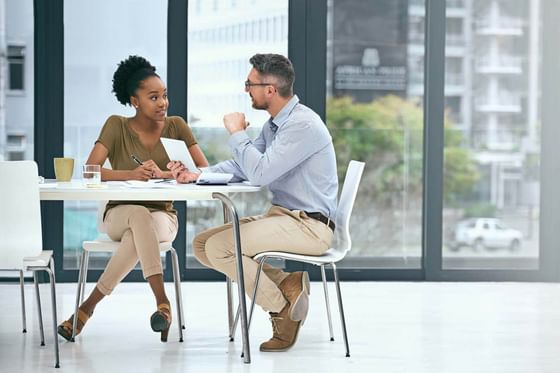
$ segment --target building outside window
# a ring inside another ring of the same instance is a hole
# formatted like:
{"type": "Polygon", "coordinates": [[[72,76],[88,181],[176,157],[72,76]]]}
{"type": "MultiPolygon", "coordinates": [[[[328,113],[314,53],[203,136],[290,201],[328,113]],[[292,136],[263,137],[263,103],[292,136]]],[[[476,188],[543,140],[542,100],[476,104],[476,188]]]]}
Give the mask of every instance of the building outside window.
{"type": "Polygon", "coordinates": [[[443,269],[539,269],[539,241],[540,139],[540,75],[542,58],[541,11],[541,0],[484,1],[480,0],[465,0],[460,2],[447,0],[447,20],[454,22],[447,28],[446,77],[446,94],[447,116],[450,123],[459,118],[461,126],[446,130],[444,184],[443,269]],[[463,176],[462,183],[454,186],[447,180],[452,169],[460,169],[463,176]],[[473,162],[467,163],[458,160],[461,154],[470,154],[473,162]],[[454,151],[449,145],[461,141],[462,145],[454,151]],[[454,77],[462,77],[457,86],[454,77]],[[447,90],[454,85],[461,89],[447,90]],[[488,222],[486,229],[482,222],[488,222]]]}
{"type": "Polygon", "coordinates": [[[12,91],[23,91],[25,87],[24,86],[24,77],[25,55],[25,47],[23,46],[8,45],[7,51],[8,65],[8,75],[9,79],[8,85],[8,89],[12,91]]]}

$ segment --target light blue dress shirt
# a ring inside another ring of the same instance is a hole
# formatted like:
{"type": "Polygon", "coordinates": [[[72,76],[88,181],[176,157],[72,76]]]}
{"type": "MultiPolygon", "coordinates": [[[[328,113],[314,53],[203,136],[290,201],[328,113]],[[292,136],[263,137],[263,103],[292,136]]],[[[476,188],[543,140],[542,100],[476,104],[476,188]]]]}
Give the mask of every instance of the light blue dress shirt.
{"type": "Polygon", "coordinates": [[[213,172],[234,173],[234,181],[248,180],[254,185],[268,186],[273,195],[272,204],[292,210],[301,210],[309,212],[319,212],[334,220],[338,185],[335,153],[331,137],[326,126],[318,115],[309,108],[299,102],[298,97],[294,95],[276,116],[265,123],[259,135],[255,140],[251,140],[245,131],[240,131],[231,135],[228,141],[234,159],[218,163],[207,170],[213,172]]]}

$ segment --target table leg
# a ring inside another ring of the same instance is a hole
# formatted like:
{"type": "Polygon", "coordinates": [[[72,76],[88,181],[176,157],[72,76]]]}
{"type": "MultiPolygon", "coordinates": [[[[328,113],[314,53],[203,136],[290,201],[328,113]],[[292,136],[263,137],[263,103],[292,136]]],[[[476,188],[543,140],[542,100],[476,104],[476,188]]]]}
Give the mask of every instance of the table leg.
{"type": "Polygon", "coordinates": [[[212,195],[214,199],[220,200],[225,208],[229,211],[230,217],[232,223],[235,242],[237,273],[237,279],[239,302],[241,310],[241,327],[243,347],[243,357],[245,363],[251,363],[248,333],[248,326],[246,300],[245,293],[244,278],[242,262],[242,255],[240,237],[239,217],[238,216],[237,211],[232,201],[225,195],[221,193],[213,193],[212,195]]]}

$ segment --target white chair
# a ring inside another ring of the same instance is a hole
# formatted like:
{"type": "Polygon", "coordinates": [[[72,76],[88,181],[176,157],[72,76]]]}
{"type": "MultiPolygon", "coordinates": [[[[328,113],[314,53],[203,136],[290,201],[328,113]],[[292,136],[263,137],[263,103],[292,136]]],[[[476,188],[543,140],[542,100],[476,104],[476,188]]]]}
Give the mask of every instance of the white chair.
{"type": "MultiPolygon", "coordinates": [[[[337,293],[338,303],[346,352],[346,358],[350,356],[345,319],[338,276],[335,262],[336,263],[342,260],[351,249],[351,238],[349,230],[349,226],[351,214],[354,204],[365,163],[352,160],[349,164],[345,178],[343,188],[339,200],[335,220],[335,225],[334,246],[320,256],[316,256],[296,254],[285,252],[270,251],[260,253],[252,258],[260,263],[259,270],[257,273],[255,289],[253,294],[248,323],[250,325],[254,308],[256,295],[259,284],[260,275],[264,264],[267,259],[272,258],[303,262],[319,266],[321,270],[328,320],[330,335],[330,340],[334,341],[330,308],[325,271],[325,265],[331,265],[333,270],[337,293]]],[[[239,308],[230,334],[233,335],[237,324],[239,313],[239,308]]]]}
{"type": "Polygon", "coordinates": [[[2,182],[0,193],[0,269],[4,270],[19,271],[20,281],[22,312],[23,332],[26,333],[26,324],[24,286],[24,271],[32,271],[36,295],[41,341],[41,346],[45,345],[41,305],[37,272],[44,271],[48,273],[50,279],[52,310],[54,345],[56,362],[55,367],[60,368],[57,328],[56,295],[55,286],[54,261],[51,251],[44,251],[42,245],[42,235],[39,184],[39,180],[37,164],[33,161],[1,161],[0,166],[0,178],[2,182]]]}
{"type": "MultiPolygon", "coordinates": [[[[77,315],[79,305],[83,302],[85,290],[85,286],[89,261],[89,256],[91,252],[100,252],[113,253],[119,247],[120,242],[111,240],[106,234],[106,229],[103,223],[103,215],[107,201],[100,201],[98,206],[97,219],[97,228],[100,235],[94,241],[84,241],[82,246],[83,250],[80,262],[77,291],[74,315],[77,315]]],[[[184,317],[182,303],[182,297],[180,283],[180,274],[177,254],[171,242],[159,242],[160,253],[170,252],[172,260],[172,268],[176,297],[179,334],[179,341],[183,342],[184,317]]],[[[73,317],[73,328],[72,341],[75,341],[75,332],[77,328],[77,323],[78,317],[73,317]]]]}

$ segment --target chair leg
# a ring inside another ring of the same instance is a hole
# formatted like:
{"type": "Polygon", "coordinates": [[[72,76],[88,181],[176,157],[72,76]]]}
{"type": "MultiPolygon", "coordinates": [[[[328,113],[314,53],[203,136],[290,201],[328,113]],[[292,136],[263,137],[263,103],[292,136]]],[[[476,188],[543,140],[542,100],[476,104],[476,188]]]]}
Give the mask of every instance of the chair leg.
{"type": "Polygon", "coordinates": [[[77,328],[78,318],[77,316],[81,298],[82,298],[83,284],[85,281],[87,270],[87,262],[89,254],[86,250],[83,250],[80,261],[80,265],[78,279],[77,290],[75,302],[75,307],[73,319],[72,335],[71,340],[73,343],[75,340],[76,332],[77,328]]]}
{"type": "Polygon", "coordinates": [[[25,333],[27,332],[26,327],[26,314],[25,303],[24,282],[24,274],[23,270],[19,270],[20,276],[20,288],[21,296],[22,316],[22,328],[23,326],[22,332],[25,333]]]}
{"type": "Polygon", "coordinates": [[[87,251],[83,251],[85,252],[85,256],[84,277],[82,284],[80,300],[80,304],[82,304],[84,301],[85,293],[86,289],[87,277],[87,272],[89,265],[89,261],[90,253],[87,251]]]}
{"type": "Polygon", "coordinates": [[[326,279],[324,264],[320,266],[324,291],[325,301],[327,313],[329,330],[330,334],[330,341],[334,341],[331,313],[330,305],[328,291],[328,285],[326,279]]]}
{"type": "Polygon", "coordinates": [[[178,318],[179,338],[179,342],[183,342],[183,338],[184,320],[182,299],[180,283],[180,274],[179,270],[178,259],[176,251],[173,248],[170,250],[172,262],[172,268],[174,284],[175,288],[176,304],[178,318]]]}
{"type": "Polygon", "coordinates": [[[228,322],[229,338],[230,342],[234,341],[234,330],[232,329],[234,322],[233,309],[232,282],[230,278],[226,276],[226,282],[227,300],[228,318],[228,322]]]}
{"type": "Polygon", "coordinates": [[[248,325],[248,330],[250,327],[253,313],[256,301],[257,293],[263,266],[267,258],[265,255],[264,257],[262,257],[259,263],[259,266],[255,281],[255,284],[252,298],[251,302],[251,306],[249,314],[248,325]]]}
{"type": "Polygon", "coordinates": [[[343,335],[345,344],[346,352],[346,357],[350,357],[349,347],[347,334],[345,318],[344,313],[341,293],[338,275],[335,263],[331,263],[333,270],[336,287],[339,309],[341,320],[343,335]]]}
{"type": "Polygon", "coordinates": [[[180,273],[179,260],[177,255],[175,251],[175,265],[176,269],[175,270],[177,274],[176,278],[177,280],[178,297],[181,308],[180,312],[181,318],[181,326],[182,330],[186,330],[186,319],[184,313],[184,306],[182,298],[182,294],[181,281],[180,273]]]}
{"type": "Polygon", "coordinates": [[[54,345],[56,361],[55,364],[55,368],[60,368],[59,349],[57,327],[58,324],[57,319],[56,296],[56,286],[54,270],[54,259],[51,259],[50,266],[51,264],[51,268],[45,268],[45,270],[49,275],[50,279],[51,291],[52,314],[53,322],[54,345]]]}
{"type": "Polygon", "coordinates": [[[45,346],[44,337],[44,333],[42,316],[41,303],[39,290],[37,272],[33,271],[34,282],[36,297],[38,314],[40,331],[41,342],[41,346],[45,346]]]}
{"type": "MultiPolygon", "coordinates": [[[[256,276],[255,285],[251,302],[251,307],[249,312],[248,325],[248,330],[250,327],[253,313],[255,304],[257,291],[260,280],[260,275],[262,271],[262,268],[267,257],[262,257],[259,263],[259,268],[256,276]]],[[[232,329],[232,334],[236,334],[235,333],[239,319],[240,313],[240,306],[238,306],[235,318],[232,329]]]]}
{"type": "Polygon", "coordinates": [[[236,330],[238,323],[240,317],[241,307],[242,306],[238,305],[235,316],[232,326],[232,334],[235,335],[236,330]]]}

